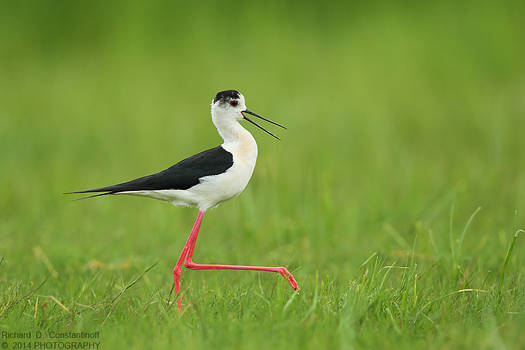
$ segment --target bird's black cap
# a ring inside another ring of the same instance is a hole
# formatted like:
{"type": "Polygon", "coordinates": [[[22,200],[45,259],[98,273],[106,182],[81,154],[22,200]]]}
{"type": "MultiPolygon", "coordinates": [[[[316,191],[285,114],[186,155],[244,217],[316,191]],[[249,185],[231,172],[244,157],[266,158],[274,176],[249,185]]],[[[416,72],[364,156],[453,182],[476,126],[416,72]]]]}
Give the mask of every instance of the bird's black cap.
{"type": "Polygon", "coordinates": [[[226,101],[233,98],[240,98],[240,94],[238,91],[234,90],[224,90],[226,91],[221,91],[217,93],[216,97],[214,98],[213,103],[214,103],[220,100],[225,101],[226,101]]]}

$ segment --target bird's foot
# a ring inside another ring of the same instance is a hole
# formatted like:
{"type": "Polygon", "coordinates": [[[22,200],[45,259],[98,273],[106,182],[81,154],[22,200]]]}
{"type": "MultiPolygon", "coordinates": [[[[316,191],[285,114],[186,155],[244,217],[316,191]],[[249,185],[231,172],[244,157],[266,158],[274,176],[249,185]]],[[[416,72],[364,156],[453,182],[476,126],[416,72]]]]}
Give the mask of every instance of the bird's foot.
{"type": "Polygon", "coordinates": [[[282,267],[281,266],[279,273],[286,279],[287,279],[290,284],[295,291],[299,290],[298,284],[297,283],[293,276],[286,268],[282,267]]]}

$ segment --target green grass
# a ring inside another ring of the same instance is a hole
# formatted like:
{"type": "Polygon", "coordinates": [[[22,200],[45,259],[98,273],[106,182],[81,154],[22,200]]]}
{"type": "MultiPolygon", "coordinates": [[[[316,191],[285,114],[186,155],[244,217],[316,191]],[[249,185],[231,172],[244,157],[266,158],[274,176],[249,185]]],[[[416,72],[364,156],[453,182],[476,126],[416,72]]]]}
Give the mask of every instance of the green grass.
{"type": "Polygon", "coordinates": [[[101,348],[202,349],[331,349],[391,348],[400,349],[517,349],[525,345],[525,258],[523,254],[525,219],[525,48],[522,44],[522,3],[506,2],[416,4],[409,1],[393,4],[304,3],[298,7],[279,1],[255,4],[207,2],[203,4],[148,2],[81,3],[59,2],[26,4],[11,2],[0,7],[0,331],[100,331],[101,348]],[[274,130],[283,140],[277,141],[248,125],[259,143],[259,160],[253,177],[244,194],[205,214],[195,256],[195,262],[288,266],[302,289],[296,294],[282,277],[268,273],[182,270],[183,312],[179,313],[172,301],[172,271],[197,212],[146,199],[114,197],[75,202],[61,193],[115,183],[160,170],[189,155],[221,143],[209,118],[209,103],[218,90],[233,88],[245,93],[248,108],[287,126],[288,130],[274,130]]]}

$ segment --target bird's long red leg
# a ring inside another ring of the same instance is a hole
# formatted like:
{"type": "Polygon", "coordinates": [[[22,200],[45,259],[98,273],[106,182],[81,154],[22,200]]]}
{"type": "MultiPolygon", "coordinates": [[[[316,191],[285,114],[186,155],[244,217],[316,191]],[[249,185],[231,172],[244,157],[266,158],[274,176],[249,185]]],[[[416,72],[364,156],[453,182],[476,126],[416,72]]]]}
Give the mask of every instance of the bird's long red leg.
{"type": "Polygon", "coordinates": [[[199,211],[197,218],[195,222],[192,230],[186,242],[182,252],[175,267],[173,271],[175,288],[177,301],[177,306],[180,311],[182,307],[181,299],[178,295],[180,290],[180,283],[181,269],[182,267],[190,247],[193,237],[194,236],[198,235],[202,220],[204,212],[203,211],[199,211]]]}
{"type": "Polygon", "coordinates": [[[299,289],[296,281],[290,272],[286,268],[282,267],[275,267],[253,266],[231,265],[222,265],[200,264],[196,264],[192,262],[192,258],[198,236],[200,224],[202,220],[202,216],[203,212],[199,210],[199,215],[195,224],[195,225],[199,224],[195,231],[195,226],[188,240],[189,244],[189,248],[187,252],[186,258],[184,262],[184,266],[192,270],[222,269],[239,270],[245,270],[264,271],[280,273],[290,284],[295,290],[299,289]]]}

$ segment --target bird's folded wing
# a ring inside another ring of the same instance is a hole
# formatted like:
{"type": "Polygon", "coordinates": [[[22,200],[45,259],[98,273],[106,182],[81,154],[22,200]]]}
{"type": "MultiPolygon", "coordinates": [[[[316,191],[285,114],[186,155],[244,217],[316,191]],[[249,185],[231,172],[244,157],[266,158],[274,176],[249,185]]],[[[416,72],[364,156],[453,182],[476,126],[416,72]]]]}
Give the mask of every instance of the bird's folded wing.
{"type": "Polygon", "coordinates": [[[78,193],[85,193],[106,192],[96,195],[115,194],[121,192],[133,191],[160,190],[169,189],[186,190],[200,183],[199,179],[206,176],[222,174],[233,165],[233,155],[220,146],[199,153],[183,160],[167,169],[157,173],[139,178],[126,182],[114,185],[87,190],[74,192],[70,192],[67,194],[78,193]]]}

